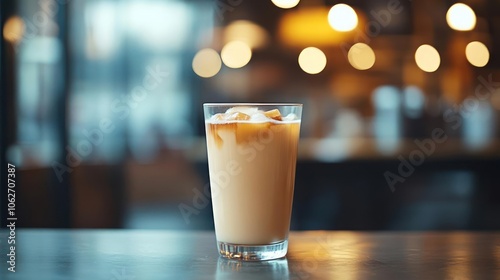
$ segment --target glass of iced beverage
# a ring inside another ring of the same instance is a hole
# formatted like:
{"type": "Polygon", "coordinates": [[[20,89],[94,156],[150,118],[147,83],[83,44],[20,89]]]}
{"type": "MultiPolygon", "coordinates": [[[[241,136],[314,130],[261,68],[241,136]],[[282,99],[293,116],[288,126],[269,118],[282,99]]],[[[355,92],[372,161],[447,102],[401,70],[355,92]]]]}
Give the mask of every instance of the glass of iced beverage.
{"type": "Polygon", "coordinates": [[[249,260],[266,260],[280,258],[286,256],[288,245],[288,236],[290,224],[302,107],[302,104],[204,104],[204,110],[209,171],[214,220],[218,250],[221,256],[232,259],[249,260]]]}

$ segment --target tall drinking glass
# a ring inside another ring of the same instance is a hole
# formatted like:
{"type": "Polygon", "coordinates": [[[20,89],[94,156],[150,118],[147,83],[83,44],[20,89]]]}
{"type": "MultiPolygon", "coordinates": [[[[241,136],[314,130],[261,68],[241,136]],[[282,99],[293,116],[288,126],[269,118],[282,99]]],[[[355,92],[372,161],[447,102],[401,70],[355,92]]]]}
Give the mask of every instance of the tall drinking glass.
{"type": "Polygon", "coordinates": [[[302,104],[246,104],[204,104],[204,110],[211,192],[217,244],[221,256],[232,259],[249,260],[266,260],[284,257],[287,253],[289,232],[294,186],[297,154],[302,108],[302,104]]]}

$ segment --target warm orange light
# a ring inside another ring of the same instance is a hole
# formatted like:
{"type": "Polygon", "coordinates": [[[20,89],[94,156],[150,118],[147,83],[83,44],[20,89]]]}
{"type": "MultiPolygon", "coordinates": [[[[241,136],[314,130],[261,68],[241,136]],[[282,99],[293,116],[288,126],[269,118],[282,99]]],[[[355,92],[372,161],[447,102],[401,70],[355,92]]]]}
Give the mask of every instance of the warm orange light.
{"type": "Polygon", "coordinates": [[[418,67],[422,70],[426,72],[433,72],[437,70],[439,68],[440,64],[440,56],[437,50],[433,47],[429,45],[425,44],[420,46],[417,50],[415,54],[415,59],[418,67]]]}
{"type": "Polygon", "coordinates": [[[303,50],[300,54],[298,60],[299,65],[303,71],[309,74],[317,74],[321,72],[325,68],[327,61],[326,56],[320,49],[313,47],[308,47],[303,50]]]}
{"type": "Polygon", "coordinates": [[[253,22],[245,20],[238,20],[233,22],[232,22],[225,28],[224,33],[224,42],[227,43],[233,41],[241,41],[245,43],[253,49],[258,48],[265,46],[268,41],[268,35],[265,29],[253,22]]]}
{"type": "Polygon", "coordinates": [[[193,59],[192,66],[194,72],[199,76],[204,78],[208,78],[216,75],[220,71],[221,67],[221,60],[219,54],[215,50],[208,48],[200,50],[193,59]]]}
{"type": "Polygon", "coordinates": [[[295,47],[304,47],[313,45],[319,47],[337,45],[347,41],[353,34],[333,30],[328,21],[328,17],[329,9],[326,7],[312,7],[310,8],[303,8],[289,11],[282,16],[278,28],[278,32],[280,40],[287,45],[295,47]]]}
{"type": "Polygon", "coordinates": [[[446,15],[446,19],[449,26],[453,29],[460,31],[468,31],[474,29],[476,22],[476,16],[473,10],[468,5],[461,3],[456,3],[450,7],[446,15]]]}
{"type": "Polygon", "coordinates": [[[358,18],[356,13],[354,9],[350,6],[346,4],[335,4],[330,10],[328,16],[328,21],[331,27],[337,31],[346,32],[351,31],[355,29],[358,23],[358,18]]]}
{"type": "Polygon", "coordinates": [[[369,69],[374,65],[376,57],[374,52],[372,48],[366,44],[362,43],[357,43],[351,47],[348,53],[348,59],[350,64],[355,68],[359,70],[365,70],[369,69]]]}
{"type": "Polygon", "coordinates": [[[271,0],[277,7],[285,9],[293,8],[293,7],[297,6],[300,1],[301,0],[271,0]]]}
{"type": "Polygon", "coordinates": [[[479,67],[483,67],[488,63],[490,56],[488,49],[483,43],[476,41],[469,43],[466,48],[466,57],[469,62],[474,66],[479,67]]]}
{"type": "Polygon", "coordinates": [[[243,67],[248,64],[251,58],[252,54],[251,48],[245,43],[241,41],[233,41],[226,44],[223,48],[221,52],[221,56],[223,63],[227,66],[231,68],[239,68],[243,67]]]}
{"type": "Polygon", "coordinates": [[[15,43],[19,42],[22,38],[24,34],[24,30],[25,28],[23,20],[20,17],[16,16],[11,16],[5,23],[3,29],[3,36],[5,40],[11,43],[15,43]]]}

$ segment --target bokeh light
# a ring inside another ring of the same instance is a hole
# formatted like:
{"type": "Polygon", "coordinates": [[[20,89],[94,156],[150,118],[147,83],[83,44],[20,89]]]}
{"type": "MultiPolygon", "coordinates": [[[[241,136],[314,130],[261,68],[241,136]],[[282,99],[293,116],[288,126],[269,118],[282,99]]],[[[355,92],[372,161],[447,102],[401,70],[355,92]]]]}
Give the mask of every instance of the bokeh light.
{"type": "Polygon", "coordinates": [[[246,66],[250,60],[252,55],[252,51],[250,47],[245,43],[241,41],[233,41],[226,44],[223,48],[221,52],[221,56],[223,63],[227,66],[231,68],[240,68],[246,66]]]}
{"type": "Polygon", "coordinates": [[[285,9],[289,9],[294,7],[297,6],[300,1],[301,0],[271,0],[277,7],[285,9]]]}
{"type": "Polygon", "coordinates": [[[332,28],[328,21],[328,15],[331,7],[315,6],[311,7],[308,6],[286,12],[280,17],[277,30],[280,43],[296,48],[302,49],[307,46],[314,46],[319,48],[337,46],[345,42],[353,40],[353,36],[352,32],[340,32],[332,28]]]}
{"type": "Polygon", "coordinates": [[[482,67],[486,65],[488,63],[490,56],[488,49],[483,43],[477,41],[473,41],[468,44],[465,51],[467,60],[474,66],[478,67],[482,67]]]}
{"type": "Polygon", "coordinates": [[[3,29],[3,36],[5,40],[11,43],[15,43],[19,42],[22,38],[24,34],[24,30],[25,28],[23,20],[20,17],[16,16],[11,16],[5,23],[3,29]]]}
{"type": "Polygon", "coordinates": [[[247,44],[252,49],[263,47],[267,43],[268,39],[268,35],[265,29],[258,25],[253,22],[246,20],[237,20],[232,22],[225,28],[224,33],[224,42],[241,41],[247,44]]]}
{"type": "Polygon", "coordinates": [[[365,70],[369,69],[374,65],[376,58],[375,54],[372,48],[366,44],[362,43],[357,43],[349,49],[348,56],[348,60],[351,65],[356,69],[361,70],[365,70]]]}
{"type": "Polygon", "coordinates": [[[461,31],[467,31],[471,30],[475,27],[476,23],[476,16],[474,12],[468,5],[461,3],[456,3],[450,7],[446,15],[446,19],[449,26],[453,29],[461,31]]]}
{"type": "Polygon", "coordinates": [[[222,63],[219,54],[215,50],[208,48],[198,51],[193,59],[192,66],[193,69],[196,74],[201,77],[206,78],[212,77],[216,75],[220,71],[222,63]]]}
{"type": "Polygon", "coordinates": [[[437,50],[433,47],[429,45],[425,44],[419,47],[416,51],[415,56],[415,60],[418,67],[422,70],[426,72],[433,72],[437,70],[439,68],[440,64],[440,56],[437,50]]]}
{"type": "Polygon", "coordinates": [[[321,72],[325,68],[327,61],[326,56],[320,49],[313,47],[304,48],[299,55],[298,60],[299,65],[303,71],[309,74],[317,74],[321,72]]]}
{"type": "Polygon", "coordinates": [[[346,32],[353,30],[357,26],[358,22],[358,18],[356,13],[354,9],[348,5],[344,4],[335,4],[330,10],[328,16],[328,21],[331,27],[337,31],[346,32]]]}

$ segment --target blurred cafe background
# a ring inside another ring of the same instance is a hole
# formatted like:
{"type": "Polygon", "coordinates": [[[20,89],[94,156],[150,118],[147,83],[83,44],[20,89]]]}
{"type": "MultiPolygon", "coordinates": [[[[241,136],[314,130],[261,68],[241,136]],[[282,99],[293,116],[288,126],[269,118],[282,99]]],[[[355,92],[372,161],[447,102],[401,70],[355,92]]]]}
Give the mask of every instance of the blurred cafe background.
{"type": "Polygon", "coordinates": [[[16,201],[19,226],[69,228],[213,229],[202,108],[203,102],[298,102],[304,104],[292,219],[292,230],[330,229],[353,230],[500,230],[500,25],[500,2],[496,0],[435,1],[431,0],[347,0],[343,2],[327,0],[14,0],[0,3],[1,37],[0,135],[2,162],[2,215],[6,214],[6,167],[9,162],[16,166],[16,201]]]}

